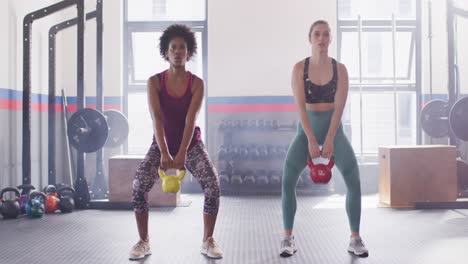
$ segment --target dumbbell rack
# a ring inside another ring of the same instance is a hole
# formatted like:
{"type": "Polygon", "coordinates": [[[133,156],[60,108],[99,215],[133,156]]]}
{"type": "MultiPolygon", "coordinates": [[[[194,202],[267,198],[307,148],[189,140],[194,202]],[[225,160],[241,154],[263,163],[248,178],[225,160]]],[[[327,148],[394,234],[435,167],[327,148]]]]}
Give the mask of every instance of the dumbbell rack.
{"type": "MultiPolygon", "coordinates": [[[[287,151],[289,145],[296,132],[296,121],[288,124],[279,124],[277,120],[222,120],[218,123],[216,132],[220,138],[220,144],[215,147],[217,150],[213,156],[213,160],[220,176],[222,194],[244,195],[281,194],[281,180],[283,172],[284,161],[287,151]]],[[[329,186],[312,184],[308,177],[309,170],[306,168],[302,173],[298,181],[297,188],[298,192],[317,193],[329,192],[329,186]]]]}

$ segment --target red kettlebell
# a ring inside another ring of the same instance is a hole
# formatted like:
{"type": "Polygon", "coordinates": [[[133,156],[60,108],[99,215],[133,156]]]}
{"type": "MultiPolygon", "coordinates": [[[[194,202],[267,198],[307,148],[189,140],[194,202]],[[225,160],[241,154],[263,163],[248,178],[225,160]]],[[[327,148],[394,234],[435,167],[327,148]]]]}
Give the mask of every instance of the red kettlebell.
{"type": "Polygon", "coordinates": [[[307,162],[308,166],[310,169],[310,175],[311,179],[314,183],[323,184],[327,184],[330,180],[332,176],[332,169],[335,163],[334,160],[333,155],[329,160],[328,164],[316,163],[315,163],[309,158],[307,162]]]}
{"type": "Polygon", "coordinates": [[[57,198],[56,187],[53,185],[49,185],[44,188],[44,192],[46,195],[45,213],[53,213],[57,210],[59,201],[58,196],[57,198]]]}

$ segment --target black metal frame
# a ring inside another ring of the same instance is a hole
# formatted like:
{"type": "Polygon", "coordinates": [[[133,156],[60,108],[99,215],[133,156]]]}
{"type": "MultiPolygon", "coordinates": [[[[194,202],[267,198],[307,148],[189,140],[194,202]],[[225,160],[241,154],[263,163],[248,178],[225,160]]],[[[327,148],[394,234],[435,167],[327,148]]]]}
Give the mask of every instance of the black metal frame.
{"type": "MultiPolygon", "coordinates": [[[[84,86],[83,76],[84,70],[84,65],[83,61],[84,55],[84,21],[85,17],[84,12],[84,0],[65,0],[60,2],[38,10],[26,15],[23,20],[23,106],[23,133],[22,160],[23,166],[22,175],[23,179],[22,180],[23,184],[31,184],[31,52],[32,30],[32,23],[37,20],[59,11],[70,7],[76,5],[77,9],[77,56],[78,60],[77,71],[77,83],[78,105],[79,109],[83,108],[84,104],[83,98],[84,86]]],[[[84,165],[84,156],[82,152],[77,158],[84,165]]]]}
{"type": "MultiPolygon", "coordinates": [[[[79,21],[75,18],[58,24],[51,27],[49,31],[49,117],[49,184],[56,184],[55,165],[55,89],[55,56],[56,52],[55,47],[55,38],[57,33],[63,30],[76,25],[79,21]]],[[[96,99],[96,109],[101,112],[103,112],[103,98],[102,75],[102,50],[103,46],[102,42],[103,34],[103,22],[102,13],[103,5],[102,0],[96,0],[96,10],[86,14],[86,20],[96,19],[97,34],[96,49],[96,90],[97,94],[96,99]]],[[[96,155],[96,176],[94,179],[93,189],[92,193],[97,198],[105,197],[107,189],[104,177],[103,168],[103,153],[101,148],[96,155]]],[[[77,190],[78,196],[82,197],[85,205],[89,203],[89,191],[85,188],[82,187],[77,190]],[[83,192],[87,193],[79,193],[83,192]]],[[[84,182],[87,186],[86,178],[82,175],[78,175],[77,180],[81,178],[80,182],[84,182]]]]}
{"type": "MultiPolygon", "coordinates": [[[[458,95],[457,90],[459,89],[458,84],[457,66],[455,59],[456,59],[455,46],[455,30],[454,25],[456,16],[468,18],[468,10],[465,10],[455,7],[453,0],[447,0],[447,29],[448,51],[448,101],[451,108],[456,101],[458,95]]],[[[448,202],[420,202],[415,204],[415,207],[419,209],[468,209],[468,201],[463,201],[448,202]]],[[[457,145],[457,140],[450,128],[449,130],[449,139],[450,145],[457,145]]],[[[468,193],[461,193],[458,197],[467,197],[468,193]]]]}
{"type": "MultiPolygon", "coordinates": [[[[55,109],[56,101],[56,84],[55,80],[56,74],[56,34],[61,31],[71,27],[77,25],[78,21],[76,18],[74,18],[52,26],[49,30],[49,80],[48,103],[48,166],[49,170],[48,177],[48,183],[54,185],[56,184],[56,164],[55,159],[56,127],[56,113],[55,109]]],[[[86,20],[96,18],[96,10],[86,14],[86,20]]]]}

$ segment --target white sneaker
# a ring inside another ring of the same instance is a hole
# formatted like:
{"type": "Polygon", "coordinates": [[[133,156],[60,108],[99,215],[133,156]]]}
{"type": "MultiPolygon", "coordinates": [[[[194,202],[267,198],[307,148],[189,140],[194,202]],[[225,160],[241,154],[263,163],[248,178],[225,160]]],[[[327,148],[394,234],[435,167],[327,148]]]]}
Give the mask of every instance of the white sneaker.
{"type": "Polygon", "coordinates": [[[295,245],[295,242],[294,237],[289,237],[291,238],[285,238],[281,243],[280,256],[283,257],[289,257],[296,253],[297,249],[295,245]]]}
{"type": "Polygon", "coordinates": [[[213,258],[222,258],[223,253],[222,252],[222,251],[216,242],[212,237],[209,237],[206,241],[202,243],[201,251],[200,252],[208,257],[213,258]]]}
{"type": "Polygon", "coordinates": [[[136,260],[141,259],[149,255],[151,255],[151,252],[149,242],[146,242],[142,240],[141,240],[133,246],[130,252],[129,257],[130,260],[136,260]]]}
{"type": "Polygon", "coordinates": [[[361,238],[362,237],[351,237],[348,249],[348,252],[360,257],[368,257],[369,254],[361,238]]]}

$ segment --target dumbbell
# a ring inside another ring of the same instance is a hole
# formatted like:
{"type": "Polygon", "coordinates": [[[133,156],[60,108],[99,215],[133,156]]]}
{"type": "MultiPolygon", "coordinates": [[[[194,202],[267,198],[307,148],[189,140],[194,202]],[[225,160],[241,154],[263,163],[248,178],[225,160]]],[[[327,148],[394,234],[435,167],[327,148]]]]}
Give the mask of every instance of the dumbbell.
{"type": "Polygon", "coordinates": [[[295,119],[292,123],[290,128],[294,130],[296,129],[298,124],[296,120],[295,119]]]}
{"type": "Polygon", "coordinates": [[[256,181],[254,173],[252,170],[248,170],[245,172],[244,183],[248,185],[252,185],[255,184],[256,181]]]}
{"type": "Polygon", "coordinates": [[[230,183],[230,179],[228,173],[224,170],[220,172],[219,176],[221,185],[229,184],[230,183]]]}
{"type": "Polygon", "coordinates": [[[265,124],[265,120],[260,119],[260,120],[257,121],[257,124],[258,128],[262,130],[266,128],[265,124]]]}
{"type": "Polygon", "coordinates": [[[279,128],[279,125],[277,120],[273,120],[272,123],[272,129],[276,129],[275,130],[279,128]]]}
{"type": "Polygon", "coordinates": [[[274,159],[278,158],[278,156],[275,146],[269,144],[268,146],[267,144],[267,150],[269,159],[274,159]]]}
{"type": "Polygon", "coordinates": [[[225,145],[221,145],[219,150],[218,153],[218,159],[221,160],[226,159],[228,154],[227,151],[226,147],[225,145]]]}
{"type": "Polygon", "coordinates": [[[242,120],[241,128],[243,129],[247,129],[249,126],[249,121],[247,120],[242,120]]]}
{"type": "Polygon", "coordinates": [[[239,155],[240,159],[246,160],[244,159],[249,159],[249,154],[248,149],[245,145],[241,145],[239,148],[239,155]]]}
{"type": "Polygon", "coordinates": [[[262,169],[260,169],[256,171],[256,183],[259,185],[266,185],[270,182],[269,181],[266,171],[262,169]]]}
{"type": "Polygon", "coordinates": [[[243,183],[242,175],[241,171],[237,170],[234,170],[234,171],[231,177],[231,183],[234,184],[238,185],[243,183]]]}
{"type": "Polygon", "coordinates": [[[229,160],[226,162],[226,166],[225,171],[226,171],[228,175],[232,175],[233,174],[234,166],[234,162],[233,160],[229,160]]]}
{"type": "Polygon", "coordinates": [[[228,148],[228,153],[229,159],[238,159],[239,157],[239,147],[236,145],[230,145],[228,148]]]}
{"type": "Polygon", "coordinates": [[[254,160],[259,159],[260,157],[259,151],[258,150],[257,145],[253,144],[250,144],[248,147],[248,153],[250,158],[254,160]]]}
{"type": "Polygon", "coordinates": [[[280,171],[271,170],[269,176],[270,180],[270,184],[275,185],[279,185],[281,181],[281,175],[280,171]]]}
{"type": "Polygon", "coordinates": [[[268,158],[268,154],[267,147],[263,145],[259,146],[258,145],[259,159],[266,159],[268,158]]]}
{"type": "Polygon", "coordinates": [[[233,126],[232,120],[227,120],[226,123],[226,129],[230,130],[234,127],[233,126]]]}
{"type": "Polygon", "coordinates": [[[256,129],[257,129],[257,121],[255,120],[250,120],[249,123],[249,129],[253,130],[256,129]]]}
{"type": "Polygon", "coordinates": [[[235,120],[233,123],[234,130],[235,129],[241,129],[241,121],[239,120],[235,120]]]}
{"type": "Polygon", "coordinates": [[[225,158],[226,160],[230,160],[234,157],[232,157],[233,153],[233,145],[231,144],[230,144],[226,146],[225,144],[226,153],[225,158]]]}
{"type": "Polygon", "coordinates": [[[272,121],[270,120],[266,120],[265,123],[265,129],[270,130],[272,130],[272,121]]]}
{"type": "Polygon", "coordinates": [[[222,130],[226,129],[226,120],[221,120],[219,123],[218,128],[222,130]]]}

